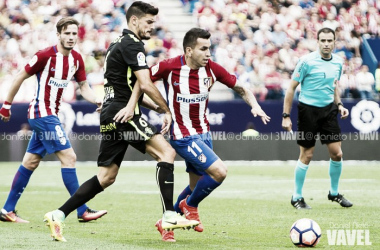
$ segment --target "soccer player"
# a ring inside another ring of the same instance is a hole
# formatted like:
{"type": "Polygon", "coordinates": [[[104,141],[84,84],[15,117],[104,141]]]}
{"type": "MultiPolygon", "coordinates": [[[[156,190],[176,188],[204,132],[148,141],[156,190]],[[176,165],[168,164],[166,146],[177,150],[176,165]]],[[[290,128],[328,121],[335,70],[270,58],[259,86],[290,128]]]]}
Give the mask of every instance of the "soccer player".
{"type": "Polygon", "coordinates": [[[343,61],[340,57],[332,53],[335,46],[335,32],[329,28],[323,28],[318,31],[317,35],[319,50],[301,57],[293,73],[291,82],[285,96],[283,114],[282,126],[286,131],[291,131],[292,127],[292,123],[290,117],[293,96],[297,87],[301,82],[301,90],[299,98],[298,111],[298,133],[300,133],[300,138],[296,141],[300,147],[300,155],[295,170],[295,189],[291,201],[291,205],[297,209],[310,209],[311,207],[307,205],[303,197],[302,190],[309,164],[312,158],[315,146],[317,134],[319,134],[322,144],[326,144],[330,155],[330,164],[329,171],[331,184],[328,196],[328,200],[337,202],[343,207],[350,207],[354,205],[338,192],[339,181],[342,170],[342,164],[341,133],[337,118],[339,112],[342,119],[346,119],[350,112],[342,105],[337,85],[342,73],[343,61]]]}
{"type": "MultiPolygon", "coordinates": [[[[34,171],[38,166],[43,157],[47,154],[55,153],[61,162],[61,171],[64,184],[71,195],[73,195],[79,186],[75,167],[76,155],[72,148],[67,136],[57,116],[62,99],[62,94],[74,76],[80,88],[82,96],[88,101],[97,105],[99,111],[103,102],[97,99],[95,94],[89,86],[86,80],[85,68],[83,60],[80,54],[73,49],[78,39],[78,22],[73,18],[67,17],[60,19],[56,25],[57,31],[58,44],[37,52],[25,67],[17,75],[13,82],[9,93],[0,111],[1,120],[5,122],[9,121],[11,117],[11,104],[23,81],[33,75],[37,75],[37,81],[34,99],[30,102],[28,113],[28,121],[33,131],[30,141],[22,162],[14,178],[8,198],[0,212],[0,220],[6,222],[29,223],[17,215],[15,209],[16,205],[28,183],[31,176],[34,171]]],[[[108,212],[105,210],[97,211],[89,208],[85,205],[77,208],[79,222],[86,222],[100,218],[108,212]]]]}
{"type": "MultiPolygon", "coordinates": [[[[204,199],[223,182],[227,174],[227,167],[213,150],[212,139],[209,132],[210,128],[206,113],[209,93],[214,84],[218,81],[237,92],[251,108],[251,112],[255,117],[259,115],[265,125],[270,119],[261,108],[252,93],[238,82],[236,76],[229,73],[221,66],[211,60],[210,48],[211,44],[210,39],[211,34],[207,31],[199,28],[194,28],[186,32],[183,43],[184,55],[162,61],[150,68],[152,82],[163,79],[167,96],[168,105],[173,116],[173,122],[170,132],[170,143],[179,155],[185,160],[190,183],[180,194],[174,207],[177,212],[185,214],[187,219],[199,221],[199,225],[195,227],[195,231],[202,232],[204,228],[200,221],[198,210],[199,203],[204,199]]],[[[161,226],[160,220],[155,224],[163,239],[174,239],[174,232],[165,230],[161,226]]],[[[131,102],[137,100],[134,98],[131,102]]]]}
{"type": "Polygon", "coordinates": [[[146,63],[144,45],[143,40],[148,40],[153,30],[158,8],[141,1],[136,1],[129,8],[126,14],[128,29],[124,29],[123,34],[113,42],[107,50],[104,67],[105,85],[105,97],[100,119],[100,129],[103,136],[100,147],[98,159],[99,173],[81,185],[75,194],[57,210],[47,213],[44,218],[50,226],[51,234],[54,240],[61,241],[66,241],[62,234],[62,224],[65,218],[74,210],[114,183],[125,153],[129,145],[144,153],[148,153],[157,161],[156,178],[160,191],[160,195],[163,209],[162,228],[168,230],[193,227],[200,223],[194,220],[188,220],[176,213],[173,206],[174,178],[174,163],[175,151],[160,133],[156,133],[156,128],[141,117],[140,105],[165,113],[164,121],[161,133],[166,133],[169,129],[172,119],[171,113],[159,91],[150,80],[149,69],[146,63]],[[128,102],[137,80],[141,81],[140,88],[156,103],[141,98],[131,106],[128,102]]]}

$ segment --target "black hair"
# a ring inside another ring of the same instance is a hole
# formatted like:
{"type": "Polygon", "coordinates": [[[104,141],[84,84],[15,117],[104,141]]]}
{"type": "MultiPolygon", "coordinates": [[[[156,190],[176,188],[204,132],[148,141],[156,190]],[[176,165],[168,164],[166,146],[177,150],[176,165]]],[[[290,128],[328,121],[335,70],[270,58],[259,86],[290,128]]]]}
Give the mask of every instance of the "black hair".
{"type": "Polygon", "coordinates": [[[128,24],[129,22],[129,21],[132,16],[137,16],[135,17],[139,18],[143,17],[148,14],[154,15],[154,16],[158,14],[159,10],[159,9],[145,2],[140,1],[136,1],[129,7],[126,13],[126,19],[128,24]]]}
{"type": "Polygon", "coordinates": [[[325,27],[325,28],[320,29],[317,34],[317,40],[319,40],[319,37],[320,33],[332,33],[334,36],[334,41],[335,39],[335,31],[330,28],[325,27]]]}
{"type": "Polygon", "coordinates": [[[190,48],[194,49],[197,43],[197,40],[198,38],[209,39],[211,35],[208,31],[200,28],[192,28],[186,33],[183,42],[183,48],[186,53],[186,47],[192,47],[190,48]]]}

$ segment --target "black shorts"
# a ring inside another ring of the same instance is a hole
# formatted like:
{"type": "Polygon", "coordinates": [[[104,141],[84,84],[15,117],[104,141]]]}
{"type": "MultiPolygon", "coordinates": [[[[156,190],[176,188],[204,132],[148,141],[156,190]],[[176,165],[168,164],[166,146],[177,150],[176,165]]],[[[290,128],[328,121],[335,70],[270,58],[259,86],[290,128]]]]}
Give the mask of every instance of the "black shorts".
{"type": "Polygon", "coordinates": [[[132,120],[128,121],[128,123],[117,123],[111,118],[107,119],[103,122],[101,122],[101,127],[102,138],[99,151],[98,162],[97,160],[98,166],[108,166],[114,163],[119,167],[124,157],[126,151],[129,145],[133,146],[136,149],[145,154],[146,143],[151,137],[157,133],[157,128],[146,121],[146,120],[139,116],[135,116],[132,120]]]}
{"type": "Polygon", "coordinates": [[[338,107],[336,104],[332,103],[324,107],[316,107],[308,105],[303,103],[298,103],[298,119],[297,123],[298,131],[299,135],[297,139],[297,144],[305,148],[309,148],[314,147],[317,139],[320,139],[322,144],[328,144],[334,142],[342,141],[341,131],[339,126],[337,117],[338,113],[338,107]]]}

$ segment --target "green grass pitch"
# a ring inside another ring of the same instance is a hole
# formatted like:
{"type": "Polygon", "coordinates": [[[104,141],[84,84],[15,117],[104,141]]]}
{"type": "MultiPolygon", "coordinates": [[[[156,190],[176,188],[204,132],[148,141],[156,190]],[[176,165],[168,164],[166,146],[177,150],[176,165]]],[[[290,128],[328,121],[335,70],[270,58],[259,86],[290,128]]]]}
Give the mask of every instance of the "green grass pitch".
{"type": "MultiPolygon", "coordinates": [[[[69,197],[61,179],[60,167],[54,162],[44,162],[32,177],[17,206],[20,215],[25,219],[30,220],[29,224],[0,223],[0,249],[56,249],[113,249],[240,249],[295,249],[289,238],[289,232],[291,224],[302,217],[310,218],[316,221],[322,229],[322,238],[316,249],[380,249],[380,203],[378,198],[380,194],[380,163],[363,162],[345,163],[339,190],[355,205],[348,209],[342,208],[336,203],[327,200],[329,186],[328,163],[311,162],[304,188],[305,201],[314,209],[307,211],[298,211],[291,207],[290,203],[293,187],[293,174],[295,162],[252,162],[248,163],[228,162],[229,170],[227,178],[222,185],[199,205],[200,216],[205,228],[203,233],[184,230],[175,230],[176,243],[162,242],[159,234],[154,227],[155,222],[161,217],[161,207],[155,179],[155,162],[146,162],[139,165],[135,163],[123,163],[115,184],[89,202],[91,209],[108,209],[108,214],[96,222],[78,223],[76,219],[76,213],[71,214],[66,220],[64,235],[68,242],[55,242],[51,240],[48,229],[42,221],[45,213],[59,207],[69,197]],[[332,246],[328,244],[326,231],[334,229],[360,229],[369,230],[372,246],[332,246]]],[[[20,163],[14,162],[0,163],[0,207],[4,204],[14,175],[20,163]]],[[[183,164],[177,164],[175,171],[175,197],[187,185],[188,177],[184,170],[183,164]]],[[[77,163],[77,173],[81,183],[96,174],[98,170],[95,163],[89,164],[77,163]]]]}

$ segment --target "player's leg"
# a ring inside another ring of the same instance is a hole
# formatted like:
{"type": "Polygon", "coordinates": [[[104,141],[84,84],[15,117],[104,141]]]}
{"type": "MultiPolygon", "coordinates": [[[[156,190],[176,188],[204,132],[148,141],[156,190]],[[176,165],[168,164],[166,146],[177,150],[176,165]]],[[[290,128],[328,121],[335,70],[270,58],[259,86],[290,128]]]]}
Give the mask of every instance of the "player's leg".
{"type": "MultiPolygon", "coordinates": [[[[179,207],[188,219],[196,220],[200,222],[198,211],[198,204],[223,182],[227,173],[227,168],[223,162],[219,158],[212,149],[211,138],[202,138],[206,135],[197,135],[193,136],[190,136],[180,140],[172,140],[171,144],[179,155],[186,160],[187,166],[187,171],[202,175],[198,180],[194,175],[190,180],[192,185],[196,184],[191,194],[185,199],[180,202],[179,207]],[[190,166],[195,169],[189,169],[190,166]]],[[[201,232],[203,231],[203,225],[200,223],[195,229],[196,231],[201,232]]]]}
{"type": "Polygon", "coordinates": [[[113,134],[103,134],[100,146],[98,160],[99,171],[97,175],[83,183],[73,195],[57,210],[52,211],[45,214],[44,219],[50,228],[51,234],[54,240],[61,241],[66,241],[62,234],[62,224],[66,217],[73,211],[90,200],[107,187],[113,184],[116,178],[121,163],[128,146],[126,142],[117,137],[117,133],[113,134]]]}
{"type": "MultiPolygon", "coordinates": [[[[75,165],[76,161],[76,155],[72,147],[67,149],[62,150],[55,153],[61,162],[61,171],[63,182],[71,197],[78,190],[79,186],[79,182],[77,177],[75,165]]],[[[88,222],[100,218],[108,212],[105,210],[96,210],[89,208],[85,203],[77,208],[77,216],[79,222],[88,222]]]]}
{"type": "Polygon", "coordinates": [[[294,208],[299,209],[310,209],[311,207],[307,205],[303,197],[302,191],[308,168],[309,168],[309,164],[313,156],[316,141],[315,137],[319,129],[318,116],[315,116],[316,112],[313,107],[300,103],[298,106],[298,113],[297,130],[299,134],[299,138],[297,139],[297,143],[300,147],[300,154],[294,172],[294,191],[291,200],[291,204],[294,208]]]}
{"type": "Polygon", "coordinates": [[[315,147],[314,146],[309,148],[307,148],[300,146],[300,155],[295,168],[294,175],[294,190],[292,198],[292,204],[295,208],[300,209],[304,209],[311,208],[305,203],[302,192],[303,191],[303,187],[310,161],[311,161],[315,147]]]}
{"type": "Polygon", "coordinates": [[[173,203],[174,181],[174,159],[176,154],[174,149],[170,145],[164,138],[161,134],[155,134],[151,139],[146,142],[146,152],[149,154],[158,162],[156,168],[156,178],[157,184],[160,190],[163,212],[168,211],[166,210],[174,211],[173,203]]]}
{"type": "MultiPolygon", "coordinates": [[[[165,230],[172,230],[178,228],[184,228],[196,226],[199,223],[196,221],[187,220],[180,216],[176,213],[173,206],[174,184],[174,163],[175,151],[170,145],[164,138],[161,134],[156,134],[150,139],[146,142],[146,146],[145,151],[149,154],[157,161],[156,174],[156,179],[160,192],[160,196],[162,204],[163,210],[163,219],[155,224],[159,230],[158,223],[161,228],[165,230]]],[[[160,234],[164,237],[163,233],[160,234]]]]}
{"type": "Polygon", "coordinates": [[[343,159],[342,160],[343,153],[341,147],[341,143],[342,139],[341,132],[337,117],[339,112],[338,110],[338,106],[334,104],[330,104],[324,111],[325,121],[322,125],[321,130],[321,138],[322,144],[326,144],[330,155],[330,162],[329,171],[331,187],[328,195],[328,199],[334,202],[338,202],[342,207],[351,207],[353,204],[344,197],[338,191],[340,176],[341,176],[343,159]]]}
{"type": "Polygon", "coordinates": [[[26,152],[23,159],[22,163],[19,168],[14,177],[10,191],[7,199],[0,213],[0,220],[5,222],[28,223],[29,221],[24,220],[19,217],[16,213],[15,209],[18,201],[21,197],[22,194],[28,183],[33,172],[38,166],[42,158],[40,155],[26,152]]]}
{"type": "Polygon", "coordinates": [[[338,142],[334,142],[327,144],[330,156],[329,174],[330,176],[330,190],[328,195],[328,199],[332,201],[338,202],[342,207],[350,207],[354,204],[348,200],[341,194],[339,194],[339,189],[338,191],[340,176],[341,176],[343,159],[342,160],[343,153],[341,149],[341,143],[339,140],[338,142]]]}
{"type": "Polygon", "coordinates": [[[59,208],[64,214],[66,218],[69,214],[77,208],[82,205],[86,202],[90,200],[105,189],[114,183],[116,179],[118,173],[119,167],[117,164],[113,163],[108,166],[100,166],[98,174],[94,176],[82,184],[69,200],[63,205],[59,208]]]}
{"type": "Polygon", "coordinates": [[[222,160],[218,159],[209,167],[205,171],[206,173],[201,176],[198,181],[191,195],[187,199],[187,205],[194,207],[198,207],[199,203],[205,198],[211,194],[211,192],[221,185],[227,175],[227,167],[222,160]]]}
{"type": "Polygon", "coordinates": [[[189,170],[189,165],[192,165],[189,163],[185,163],[188,165],[187,170],[187,171],[189,174],[189,185],[185,187],[185,188],[179,195],[175,204],[174,203],[174,208],[177,213],[183,214],[180,208],[179,209],[179,204],[183,199],[187,198],[187,196],[191,195],[198,181],[201,176],[201,175],[195,173],[189,170]]]}
{"type": "Polygon", "coordinates": [[[63,236],[63,223],[66,217],[72,212],[76,209],[84,204],[93,198],[99,193],[103,191],[107,187],[113,184],[116,178],[118,172],[119,166],[113,162],[111,165],[104,167],[100,167],[98,175],[94,176],[82,184],[74,194],[60,207],[56,210],[46,213],[44,217],[44,222],[46,222],[50,229],[53,240],[60,241],[67,241],[63,236]]]}
{"type": "Polygon", "coordinates": [[[339,180],[341,175],[342,169],[342,156],[343,154],[341,148],[341,142],[335,142],[327,144],[330,156],[330,161],[329,172],[331,184],[330,190],[330,194],[334,196],[336,196],[338,193],[339,180]]]}

